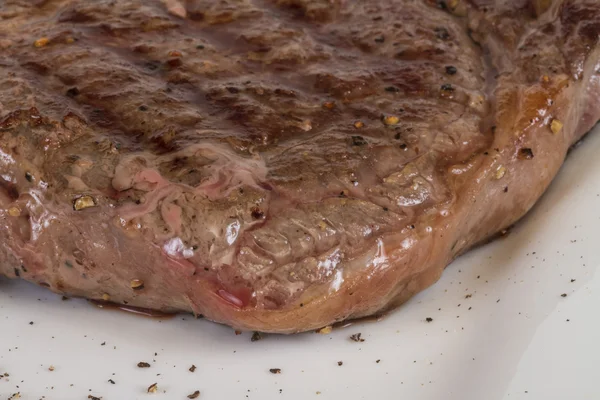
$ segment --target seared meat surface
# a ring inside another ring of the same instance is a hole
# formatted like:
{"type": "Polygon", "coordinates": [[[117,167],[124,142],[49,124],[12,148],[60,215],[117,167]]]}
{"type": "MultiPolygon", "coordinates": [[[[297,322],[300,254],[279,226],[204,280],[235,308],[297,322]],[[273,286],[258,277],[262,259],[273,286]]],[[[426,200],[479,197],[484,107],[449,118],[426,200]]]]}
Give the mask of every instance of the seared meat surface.
{"type": "Polygon", "coordinates": [[[60,293],[171,312],[189,311],[240,329],[290,333],[318,328],[346,319],[371,315],[395,306],[436,281],[446,266],[458,255],[517,221],[543,193],[563,162],[567,150],[600,119],[600,3],[596,0],[181,0],[0,0],[0,274],[26,279],[60,293]]]}

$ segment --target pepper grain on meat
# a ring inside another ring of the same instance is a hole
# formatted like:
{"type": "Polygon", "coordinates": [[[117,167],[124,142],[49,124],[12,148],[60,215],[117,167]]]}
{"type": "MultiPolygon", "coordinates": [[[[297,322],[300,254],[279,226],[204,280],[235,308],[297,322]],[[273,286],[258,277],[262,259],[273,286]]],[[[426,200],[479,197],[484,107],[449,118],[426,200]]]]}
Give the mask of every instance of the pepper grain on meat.
{"type": "Polygon", "coordinates": [[[144,288],[144,282],[138,279],[133,279],[130,283],[130,287],[134,290],[140,290],[144,288]]]}

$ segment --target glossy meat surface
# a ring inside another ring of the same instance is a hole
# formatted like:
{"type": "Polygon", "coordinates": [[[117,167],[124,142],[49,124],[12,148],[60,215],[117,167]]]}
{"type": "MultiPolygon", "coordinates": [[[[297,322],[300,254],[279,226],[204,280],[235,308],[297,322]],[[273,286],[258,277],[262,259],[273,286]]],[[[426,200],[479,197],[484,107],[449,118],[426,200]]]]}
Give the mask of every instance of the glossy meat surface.
{"type": "Polygon", "coordinates": [[[57,292],[166,311],[189,311],[237,328],[286,333],[304,331],[390,309],[437,280],[447,264],[464,251],[515,222],[534,204],[557,172],[569,147],[600,119],[600,4],[595,0],[474,0],[470,2],[422,0],[164,0],[160,1],[0,0],[0,274],[27,279],[57,292]]]}

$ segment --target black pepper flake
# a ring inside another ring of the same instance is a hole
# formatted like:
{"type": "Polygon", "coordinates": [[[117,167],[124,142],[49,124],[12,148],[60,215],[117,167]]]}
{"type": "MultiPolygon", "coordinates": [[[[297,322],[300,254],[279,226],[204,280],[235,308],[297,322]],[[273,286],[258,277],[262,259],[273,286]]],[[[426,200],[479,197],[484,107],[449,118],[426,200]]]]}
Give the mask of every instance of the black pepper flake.
{"type": "Polygon", "coordinates": [[[383,207],[384,212],[385,211],[389,211],[389,208],[387,207],[383,207]]]}
{"type": "Polygon", "coordinates": [[[376,363],[380,363],[380,361],[382,360],[378,359],[377,358],[376,363]]]}
{"type": "Polygon", "coordinates": [[[441,90],[448,92],[454,92],[455,90],[455,89],[452,85],[447,83],[448,84],[444,84],[441,86],[441,90]]]}
{"type": "Polygon", "coordinates": [[[32,321],[28,323],[30,324],[28,325],[34,325],[34,322],[32,321]]]}
{"type": "Polygon", "coordinates": [[[337,364],[338,366],[342,366],[343,365],[343,361],[338,361],[337,364]]]}
{"type": "Polygon", "coordinates": [[[576,281],[576,279],[571,279],[570,282],[572,283],[576,281]]]}
{"type": "Polygon", "coordinates": [[[31,173],[30,172],[26,172],[25,175],[25,177],[28,182],[32,182],[33,181],[33,177],[31,173]]]}
{"type": "Polygon", "coordinates": [[[442,9],[443,10],[447,10],[448,7],[447,6],[446,2],[443,0],[438,0],[437,3],[438,8],[442,9]]]}
{"type": "Polygon", "coordinates": [[[446,66],[445,68],[446,74],[451,75],[455,75],[457,72],[457,68],[453,66],[446,66]]]}
{"type": "Polygon", "coordinates": [[[149,368],[152,366],[149,363],[145,362],[140,362],[136,365],[140,368],[149,368]]]}
{"type": "Polygon", "coordinates": [[[196,368],[195,364],[194,366],[193,364],[189,369],[189,371],[193,373],[194,371],[195,373],[196,368]]]}
{"type": "Polygon", "coordinates": [[[380,43],[384,43],[385,41],[385,37],[382,35],[379,36],[374,39],[375,42],[380,43]]]}
{"type": "Polygon", "coordinates": [[[20,277],[20,271],[16,268],[14,268],[14,273],[16,277],[20,277]]]}
{"type": "Polygon", "coordinates": [[[77,87],[74,87],[67,90],[66,93],[67,96],[72,98],[77,96],[81,93],[80,92],[77,87]]]}
{"type": "Polygon", "coordinates": [[[354,146],[362,146],[367,144],[367,142],[362,136],[358,136],[356,135],[351,137],[353,147],[354,146]]]}
{"type": "Polygon", "coordinates": [[[97,397],[90,395],[88,395],[88,399],[93,400],[102,400],[102,397],[97,397]]]}
{"type": "Polygon", "coordinates": [[[448,40],[450,37],[450,35],[447,29],[443,27],[436,27],[434,30],[435,33],[437,38],[444,40],[448,40]]]}
{"type": "Polygon", "coordinates": [[[521,159],[531,159],[535,156],[534,155],[531,148],[523,148],[519,150],[519,152],[518,157],[521,159]]]}
{"type": "Polygon", "coordinates": [[[201,44],[200,44],[196,46],[196,48],[201,50],[205,48],[205,46],[201,44]]]}
{"type": "Polygon", "coordinates": [[[140,105],[138,109],[139,109],[139,110],[144,112],[148,110],[148,107],[145,105],[140,105]]]}
{"type": "Polygon", "coordinates": [[[197,390],[195,392],[187,396],[187,398],[191,399],[195,399],[199,397],[200,396],[200,392],[201,391],[197,390]]]}
{"type": "Polygon", "coordinates": [[[560,296],[564,298],[568,296],[567,295],[566,293],[562,293],[564,294],[560,294],[562,295],[560,296]]]}
{"type": "Polygon", "coordinates": [[[232,94],[236,94],[239,93],[239,89],[235,87],[226,87],[227,91],[232,94]]]}
{"type": "Polygon", "coordinates": [[[251,337],[251,342],[253,342],[258,341],[262,339],[261,333],[254,331],[251,337]]]}
{"type": "Polygon", "coordinates": [[[503,193],[507,193],[508,191],[508,187],[509,186],[505,187],[503,191],[505,192],[503,193]]]}
{"type": "Polygon", "coordinates": [[[399,88],[398,88],[394,86],[389,86],[385,88],[386,93],[387,92],[391,92],[396,93],[400,91],[399,88]]]}
{"type": "Polygon", "coordinates": [[[253,207],[251,211],[251,214],[252,218],[257,220],[260,219],[264,218],[264,212],[257,207],[253,207]]]}
{"type": "Polygon", "coordinates": [[[400,149],[405,150],[406,150],[408,146],[407,145],[403,143],[404,144],[400,144],[400,149]]]}
{"type": "Polygon", "coordinates": [[[272,368],[268,370],[273,374],[281,374],[281,369],[279,368],[272,368]]]}
{"type": "Polygon", "coordinates": [[[73,264],[68,260],[67,261],[66,259],[65,264],[68,268],[73,268],[73,264]]]}
{"type": "Polygon", "coordinates": [[[109,379],[108,382],[114,385],[115,384],[117,383],[112,379],[109,379]]]}
{"type": "Polygon", "coordinates": [[[106,344],[106,342],[104,342],[100,344],[102,345],[100,346],[105,346],[106,344]]]}
{"type": "Polygon", "coordinates": [[[354,341],[355,342],[363,342],[366,340],[362,338],[361,337],[362,333],[357,333],[350,336],[350,340],[354,341]]]}
{"type": "Polygon", "coordinates": [[[433,321],[433,318],[429,317],[428,317],[424,320],[429,323],[433,321]]]}

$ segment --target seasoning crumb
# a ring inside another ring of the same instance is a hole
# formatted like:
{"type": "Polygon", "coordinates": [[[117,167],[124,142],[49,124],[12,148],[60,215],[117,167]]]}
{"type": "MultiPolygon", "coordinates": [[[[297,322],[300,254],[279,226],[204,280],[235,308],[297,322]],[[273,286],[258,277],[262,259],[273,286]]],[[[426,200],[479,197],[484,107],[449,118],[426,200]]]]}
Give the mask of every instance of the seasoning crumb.
{"type": "Polygon", "coordinates": [[[76,198],[73,202],[73,207],[75,211],[79,211],[88,208],[95,207],[96,205],[94,198],[88,195],[84,196],[83,196],[76,198]]]}
{"type": "Polygon", "coordinates": [[[550,126],[552,133],[557,134],[562,130],[563,126],[564,126],[562,122],[556,119],[553,119],[550,126]]]}
{"type": "Polygon", "coordinates": [[[446,65],[445,70],[448,75],[455,75],[457,72],[457,68],[453,66],[447,66],[446,65]]]}
{"type": "Polygon", "coordinates": [[[157,383],[154,383],[148,387],[147,392],[150,393],[156,393],[158,391],[158,387],[157,383]]]}
{"type": "Polygon", "coordinates": [[[534,156],[533,152],[531,148],[522,148],[519,150],[519,154],[518,157],[521,159],[532,159],[534,156]]]}
{"type": "Polygon", "coordinates": [[[187,396],[187,398],[191,399],[195,399],[199,397],[200,396],[200,392],[201,391],[197,390],[195,392],[187,396]]]}
{"type": "Polygon", "coordinates": [[[137,365],[137,367],[142,368],[149,368],[152,366],[149,363],[145,362],[139,362],[137,365]]]}
{"type": "Polygon", "coordinates": [[[130,287],[134,290],[140,290],[144,288],[144,282],[138,279],[133,279],[130,283],[130,287]]]}
{"type": "Polygon", "coordinates": [[[334,108],[335,106],[335,102],[329,101],[327,102],[325,102],[322,104],[323,108],[329,109],[330,110],[334,108]]]}
{"type": "Polygon", "coordinates": [[[384,124],[389,126],[392,125],[396,125],[398,124],[400,119],[399,118],[398,116],[390,115],[389,116],[385,116],[383,119],[384,124]]]}
{"type": "Polygon", "coordinates": [[[361,136],[356,136],[356,135],[351,137],[352,145],[355,146],[362,146],[368,144],[368,142],[361,136]]]}
{"type": "Polygon", "coordinates": [[[455,89],[451,84],[447,83],[448,84],[444,84],[441,86],[441,90],[445,92],[454,92],[455,90],[455,89]]]}
{"type": "Polygon", "coordinates": [[[504,166],[500,166],[496,171],[495,175],[495,179],[499,180],[500,179],[504,177],[506,172],[506,168],[504,166]]]}
{"type": "MultiPolygon", "coordinates": [[[[446,28],[442,27],[436,27],[434,30],[436,37],[443,40],[448,40],[450,37],[449,31],[446,28]]],[[[444,5],[445,7],[445,2],[444,5]]]]}
{"type": "Polygon", "coordinates": [[[568,296],[567,295],[566,293],[562,293],[564,294],[560,294],[562,295],[560,296],[564,298],[568,296]]]}
{"type": "Polygon", "coordinates": [[[281,369],[279,368],[272,368],[268,370],[273,374],[281,374],[281,369]]]}
{"type": "Polygon", "coordinates": [[[196,368],[195,364],[194,366],[193,364],[189,369],[189,371],[193,373],[194,371],[195,373],[196,368]]]}
{"type": "Polygon", "coordinates": [[[355,121],[357,122],[353,122],[355,123],[353,124],[356,129],[360,129],[364,127],[364,123],[361,121],[355,121]]]}
{"type": "Polygon", "coordinates": [[[46,46],[50,41],[47,37],[43,37],[38,39],[34,42],[34,46],[38,48],[40,48],[46,46]]]}
{"type": "Polygon", "coordinates": [[[338,366],[342,366],[343,365],[343,361],[338,361],[337,364],[338,366]]]}
{"type": "Polygon", "coordinates": [[[255,331],[252,335],[251,338],[251,342],[253,342],[261,340],[262,338],[261,334],[259,332],[255,331]]]}
{"type": "Polygon", "coordinates": [[[361,337],[362,333],[357,333],[350,336],[350,340],[354,341],[355,342],[363,342],[366,340],[362,338],[361,337]]]}
{"type": "Polygon", "coordinates": [[[102,296],[102,299],[105,301],[109,301],[110,299],[110,295],[106,293],[105,292],[102,296]]]}
{"type": "Polygon", "coordinates": [[[429,317],[428,316],[425,320],[427,323],[428,321],[428,323],[433,321],[433,318],[429,317]]]}
{"type": "Polygon", "coordinates": [[[331,325],[327,326],[326,326],[316,331],[316,333],[323,334],[329,334],[331,333],[333,328],[332,327],[331,325]]]}

